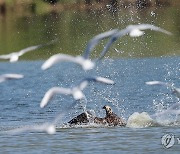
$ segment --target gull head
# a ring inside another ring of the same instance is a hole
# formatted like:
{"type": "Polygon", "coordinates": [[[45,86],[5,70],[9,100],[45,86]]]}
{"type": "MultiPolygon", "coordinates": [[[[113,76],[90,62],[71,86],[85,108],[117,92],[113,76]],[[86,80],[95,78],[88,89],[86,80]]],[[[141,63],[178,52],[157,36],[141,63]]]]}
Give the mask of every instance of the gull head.
{"type": "Polygon", "coordinates": [[[85,59],[82,66],[84,70],[88,70],[93,69],[95,65],[94,62],[90,61],[92,60],[86,59],[85,59]]]}
{"type": "Polygon", "coordinates": [[[49,125],[46,130],[47,133],[50,134],[55,134],[56,130],[55,126],[53,125],[49,125]]]}
{"type": "Polygon", "coordinates": [[[11,57],[10,58],[10,62],[13,62],[11,63],[18,61],[19,57],[18,55],[14,53],[14,55],[13,53],[11,57]]]}
{"type": "Polygon", "coordinates": [[[132,29],[129,34],[131,37],[138,37],[144,35],[144,32],[140,30],[137,28],[133,29],[132,29]]]}
{"type": "Polygon", "coordinates": [[[75,100],[79,100],[85,97],[84,96],[84,95],[82,91],[77,88],[75,88],[72,90],[72,94],[75,100]]]}

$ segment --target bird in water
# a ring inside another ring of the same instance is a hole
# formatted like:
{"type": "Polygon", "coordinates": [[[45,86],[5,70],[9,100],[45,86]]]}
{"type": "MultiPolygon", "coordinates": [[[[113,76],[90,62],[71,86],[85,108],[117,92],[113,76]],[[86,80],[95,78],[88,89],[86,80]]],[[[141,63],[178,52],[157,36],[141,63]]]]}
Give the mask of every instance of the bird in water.
{"type": "Polygon", "coordinates": [[[105,118],[95,118],[94,121],[96,123],[104,124],[108,124],[110,126],[126,126],[126,122],[120,117],[117,116],[112,110],[110,106],[106,105],[102,108],[105,109],[106,113],[106,114],[105,118]]]}
{"type": "Polygon", "coordinates": [[[98,124],[112,126],[126,126],[126,122],[120,117],[119,117],[112,111],[111,107],[110,107],[106,105],[102,108],[106,110],[106,116],[103,118],[97,117],[93,117],[93,116],[89,111],[81,113],[81,114],[75,117],[67,123],[71,124],[69,125],[85,124],[89,123],[90,122],[95,122],[93,123],[98,124]]]}
{"type": "Polygon", "coordinates": [[[88,111],[86,112],[84,112],[70,120],[68,123],[71,125],[77,125],[86,124],[90,122],[93,117],[93,115],[88,111]]]}

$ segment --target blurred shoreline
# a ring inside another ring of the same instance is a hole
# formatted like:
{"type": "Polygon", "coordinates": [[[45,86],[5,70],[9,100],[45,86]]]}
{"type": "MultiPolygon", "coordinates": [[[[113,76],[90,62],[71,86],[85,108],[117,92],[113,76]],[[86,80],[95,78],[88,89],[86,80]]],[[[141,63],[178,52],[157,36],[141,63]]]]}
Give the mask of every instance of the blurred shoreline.
{"type": "Polygon", "coordinates": [[[23,14],[28,12],[37,14],[41,14],[49,12],[60,12],[70,10],[79,10],[77,11],[86,10],[95,10],[112,9],[112,11],[120,9],[126,9],[131,8],[140,9],[152,7],[159,7],[174,6],[178,6],[180,5],[180,1],[178,0],[172,0],[174,1],[168,0],[110,0],[112,1],[106,0],[88,0],[64,1],[60,1],[54,4],[52,4],[42,1],[44,0],[39,1],[31,0],[13,0],[15,1],[10,0],[6,1],[7,0],[0,0],[0,13],[1,15],[5,15],[8,11],[19,12],[23,13],[23,14]]]}

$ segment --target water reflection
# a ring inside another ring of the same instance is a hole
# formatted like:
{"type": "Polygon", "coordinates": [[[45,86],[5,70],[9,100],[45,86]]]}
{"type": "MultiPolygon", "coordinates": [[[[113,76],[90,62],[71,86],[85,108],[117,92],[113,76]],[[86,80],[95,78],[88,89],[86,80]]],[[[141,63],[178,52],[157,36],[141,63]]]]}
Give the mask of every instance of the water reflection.
{"type": "MultiPolygon", "coordinates": [[[[116,28],[122,29],[123,28],[130,24],[145,23],[153,24],[161,27],[173,33],[173,36],[167,36],[162,34],[149,31],[143,36],[139,38],[133,38],[125,37],[115,43],[111,48],[112,52],[109,52],[111,57],[142,57],[157,56],[180,55],[179,47],[180,49],[179,38],[180,33],[179,24],[179,18],[180,10],[175,7],[170,7],[160,8],[152,7],[136,10],[138,9],[132,7],[128,9],[122,8],[117,8],[116,11],[109,9],[92,9],[81,11],[83,10],[72,10],[61,12],[53,12],[39,15],[35,14],[31,14],[20,16],[13,12],[9,11],[5,17],[0,19],[0,54],[6,54],[13,51],[17,51],[28,46],[45,43],[58,37],[59,41],[57,45],[53,47],[45,49],[42,49],[36,52],[30,53],[22,57],[27,60],[35,60],[48,58],[51,55],[58,53],[77,55],[82,53],[88,41],[94,36],[105,31],[116,28]],[[114,48],[125,52],[119,54],[114,51],[114,48]]],[[[95,57],[101,52],[106,42],[104,40],[96,49],[97,52],[93,52],[95,57]]]]}

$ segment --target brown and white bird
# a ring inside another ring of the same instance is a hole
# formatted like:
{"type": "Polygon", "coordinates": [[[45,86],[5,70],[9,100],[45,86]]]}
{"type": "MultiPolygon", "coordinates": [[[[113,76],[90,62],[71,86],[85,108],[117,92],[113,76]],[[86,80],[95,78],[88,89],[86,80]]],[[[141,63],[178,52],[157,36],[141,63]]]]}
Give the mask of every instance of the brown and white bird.
{"type": "Polygon", "coordinates": [[[85,124],[89,123],[92,117],[92,114],[88,111],[86,112],[84,112],[79,115],[75,117],[67,123],[71,124],[69,125],[76,125],[85,124]]]}
{"type": "Polygon", "coordinates": [[[89,112],[84,112],[79,115],[75,117],[67,123],[69,123],[71,125],[86,124],[90,122],[95,122],[93,123],[102,125],[115,126],[126,126],[126,122],[121,118],[119,117],[114,113],[112,111],[111,107],[110,107],[106,105],[102,108],[106,110],[106,116],[103,118],[97,117],[93,117],[93,115],[89,112]]]}
{"type": "Polygon", "coordinates": [[[106,113],[106,117],[102,119],[99,120],[104,120],[101,122],[105,122],[110,126],[126,126],[126,122],[121,118],[116,115],[112,110],[110,106],[106,105],[102,108],[105,109],[106,113]]]}

